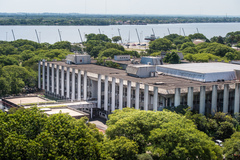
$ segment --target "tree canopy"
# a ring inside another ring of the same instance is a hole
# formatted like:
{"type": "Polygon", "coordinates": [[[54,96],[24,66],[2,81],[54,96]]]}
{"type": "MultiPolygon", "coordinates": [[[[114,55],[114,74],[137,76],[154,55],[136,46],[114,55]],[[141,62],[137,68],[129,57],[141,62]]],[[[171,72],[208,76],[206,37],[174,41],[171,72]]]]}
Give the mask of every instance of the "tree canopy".
{"type": "Polygon", "coordinates": [[[127,138],[136,142],[138,146],[138,152],[139,154],[148,152],[153,158],[158,159],[186,159],[190,157],[194,159],[194,158],[198,157],[201,159],[221,159],[222,155],[220,147],[215,144],[205,133],[201,132],[195,128],[193,122],[178,114],[166,111],[159,112],[145,111],[136,110],[128,108],[124,108],[123,110],[116,110],[113,114],[109,115],[109,119],[107,122],[108,128],[106,134],[109,139],[116,139],[116,137],[124,136],[127,138]]]}

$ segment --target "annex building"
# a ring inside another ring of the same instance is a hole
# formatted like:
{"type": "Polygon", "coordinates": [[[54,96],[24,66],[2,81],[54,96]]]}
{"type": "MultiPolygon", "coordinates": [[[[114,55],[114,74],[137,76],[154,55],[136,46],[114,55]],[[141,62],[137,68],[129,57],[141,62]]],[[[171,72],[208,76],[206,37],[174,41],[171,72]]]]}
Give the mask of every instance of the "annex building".
{"type": "MultiPolygon", "coordinates": [[[[67,61],[40,61],[38,64],[38,87],[46,91],[46,94],[74,101],[96,101],[98,109],[108,114],[117,109],[121,109],[125,107],[132,107],[143,110],[153,110],[160,111],[166,106],[172,106],[187,105],[197,112],[204,114],[213,114],[218,111],[233,114],[239,112],[240,84],[237,74],[240,69],[240,65],[224,63],[194,63],[170,65],[151,65],[151,63],[145,64],[128,64],[126,70],[111,68],[90,63],[88,60],[84,60],[87,63],[83,63],[83,60],[79,60],[81,64],[71,62],[69,57],[67,61]]],[[[75,60],[82,59],[76,56],[75,60]]]]}

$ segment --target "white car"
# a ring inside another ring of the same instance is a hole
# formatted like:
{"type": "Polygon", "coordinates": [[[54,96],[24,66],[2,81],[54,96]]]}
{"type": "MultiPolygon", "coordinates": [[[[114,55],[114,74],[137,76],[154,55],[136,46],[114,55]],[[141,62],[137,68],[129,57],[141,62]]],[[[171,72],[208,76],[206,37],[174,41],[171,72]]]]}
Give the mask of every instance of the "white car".
{"type": "Polygon", "coordinates": [[[221,148],[223,145],[221,140],[215,140],[215,144],[220,146],[221,148]]]}

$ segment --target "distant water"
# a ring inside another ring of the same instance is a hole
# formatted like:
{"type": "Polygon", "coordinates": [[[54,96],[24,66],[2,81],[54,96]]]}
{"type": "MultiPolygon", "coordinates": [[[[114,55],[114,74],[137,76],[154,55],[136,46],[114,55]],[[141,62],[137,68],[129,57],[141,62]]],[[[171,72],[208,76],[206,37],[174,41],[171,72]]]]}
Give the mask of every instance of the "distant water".
{"type": "Polygon", "coordinates": [[[168,29],[169,27],[170,33],[176,33],[184,36],[182,29],[183,27],[186,35],[197,33],[197,27],[199,32],[204,34],[208,38],[215,36],[225,36],[229,32],[236,31],[240,31],[240,23],[184,23],[182,24],[162,24],[140,25],[121,25],[99,26],[0,26],[0,40],[14,41],[12,31],[13,30],[16,39],[25,39],[32,40],[37,42],[37,37],[35,31],[36,28],[40,41],[43,42],[54,43],[61,40],[59,39],[58,28],[61,34],[62,40],[73,42],[81,42],[80,37],[78,31],[79,28],[84,41],[85,39],[84,35],[92,33],[98,34],[100,29],[101,34],[105,34],[109,37],[117,36],[119,35],[118,30],[119,29],[124,43],[126,43],[130,38],[130,42],[138,42],[138,38],[137,36],[136,29],[138,30],[140,41],[144,43],[145,36],[149,36],[153,33],[152,30],[153,29],[156,35],[162,37],[169,34],[168,29]],[[130,31],[130,36],[128,35],[130,31]]]}

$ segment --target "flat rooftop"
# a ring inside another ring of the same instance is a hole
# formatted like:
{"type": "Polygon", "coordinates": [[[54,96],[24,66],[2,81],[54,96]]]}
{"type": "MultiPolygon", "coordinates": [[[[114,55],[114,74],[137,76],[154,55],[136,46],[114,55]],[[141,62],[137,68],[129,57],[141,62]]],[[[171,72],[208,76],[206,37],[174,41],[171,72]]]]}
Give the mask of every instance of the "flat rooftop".
{"type": "Polygon", "coordinates": [[[31,103],[46,102],[48,101],[38,97],[21,97],[19,98],[6,98],[8,101],[17,105],[22,104],[22,105],[31,103]]]}
{"type": "Polygon", "coordinates": [[[125,70],[107,67],[94,64],[89,64],[77,65],[73,64],[69,65],[64,62],[58,61],[56,62],[49,62],[51,65],[51,63],[55,64],[55,68],[57,64],[58,65],[73,68],[78,69],[82,71],[86,71],[92,73],[104,75],[111,77],[114,77],[119,79],[128,80],[133,82],[137,82],[141,84],[147,84],[151,86],[155,86],[160,88],[164,90],[163,93],[164,91],[167,95],[168,90],[171,90],[177,88],[197,87],[204,86],[220,85],[227,84],[232,84],[236,81],[215,82],[211,82],[207,83],[178,77],[171,76],[164,74],[158,75],[158,77],[141,78],[131,77],[133,76],[128,76],[125,70]],[[155,85],[156,82],[162,82],[162,85],[155,85]]]}
{"type": "Polygon", "coordinates": [[[157,67],[157,71],[162,72],[165,74],[177,77],[179,77],[194,80],[205,82],[224,81],[232,80],[236,80],[235,70],[240,70],[240,65],[231,64],[227,63],[191,63],[187,64],[183,64],[165,65],[158,65],[157,67]]]}
{"type": "Polygon", "coordinates": [[[66,113],[73,117],[80,116],[84,116],[84,114],[70,109],[66,108],[57,109],[51,108],[51,111],[47,111],[43,113],[46,113],[48,115],[56,114],[61,112],[62,113],[66,113]]]}
{"type": "Polygon", "coordinates": [[[174,69],[178,70],[194,72],[199,73],[214,73],[225,72],[229,72],[234,71],[234,69],[240,70],[240,65],[231,64],[227,63],[219,63],[216,62],[212,63],[194,63],[180,64],[162,65],[158,67],[174,69]]]}

